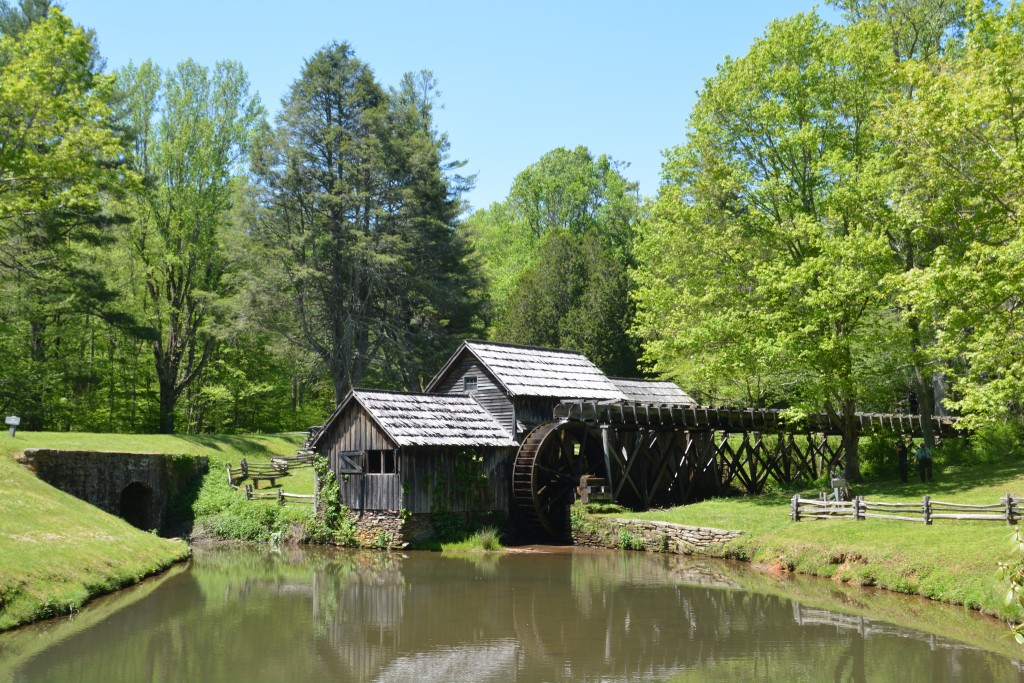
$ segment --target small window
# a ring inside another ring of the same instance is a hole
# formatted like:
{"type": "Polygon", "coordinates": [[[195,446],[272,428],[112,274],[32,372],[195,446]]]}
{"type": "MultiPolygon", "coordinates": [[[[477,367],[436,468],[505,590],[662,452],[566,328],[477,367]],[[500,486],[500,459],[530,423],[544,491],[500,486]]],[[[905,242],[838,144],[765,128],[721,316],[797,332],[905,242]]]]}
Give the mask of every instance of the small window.
{"type": "Polygon", "coordinates": [[[463,388],[465,393],[474,392],[477,390],[477,376],[465,376],[463,382],[464,384],[463,388]]]}
{"type": "Polygon", "coordinates": [[[395,450],[372,450],[367,452],[367,460],[365,472],[368,474],[393,474],[397,473],[396,465],[395,450]]]}

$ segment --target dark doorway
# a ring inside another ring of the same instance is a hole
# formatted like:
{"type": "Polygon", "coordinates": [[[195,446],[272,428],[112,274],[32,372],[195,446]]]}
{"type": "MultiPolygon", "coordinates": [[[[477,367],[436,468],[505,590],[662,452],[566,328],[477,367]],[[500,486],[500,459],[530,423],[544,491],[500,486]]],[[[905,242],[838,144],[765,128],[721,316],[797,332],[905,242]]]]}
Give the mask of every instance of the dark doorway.
{"type": "Polygon", "coordinates": [[[152,511],[153,492],[152,488],[142,482],[132,482],[122,492],[120,498],[120,516],[135,527],[147,531],[155,528],[153,510],[152,511]]]}

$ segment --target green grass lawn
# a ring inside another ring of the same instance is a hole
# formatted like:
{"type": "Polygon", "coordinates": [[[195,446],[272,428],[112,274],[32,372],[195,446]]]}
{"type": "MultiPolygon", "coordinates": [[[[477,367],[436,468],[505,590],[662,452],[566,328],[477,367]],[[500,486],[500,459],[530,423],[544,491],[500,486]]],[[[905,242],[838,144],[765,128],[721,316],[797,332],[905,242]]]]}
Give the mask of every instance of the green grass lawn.
{"type": "MultiPolygon", "coordinates": [[[[1015,560],[1010,527],[999,522],[936,520],[930,527],[920,523],[886,520],[809,520],[793,523],[789,515],[789,501],[795,490],[759,496],[710,500],[678,508],[615,515],[690,525],[745,530],[746,534],[726,547],[727,555],[782,569],[927,596],[934,599],[967,606],[1007,618],[1019,618],[1023,615],[1004,606],[1007,585],[996,576],[998,562],[1015,560]]],[[[1006,462],[994,465],[937,467],[934,483],[902,485],[896,480],[882,480],[852,487],[851,495],[863,495],[867,500],[920,502],[925,493],[935,500],[971,503],[996,503],[1005,493],[1024,494],[1024,466],[1006,462]]],[[[816,498],[818,490],[799,493],[816,498]]]]}
{"type": "MultiPolygon", "coordinates": [[[[0,631],[31,620],[74,611],[91,597],[129,585],[188,556],[185,542],[160,538],[137,529],[118,518],[42,482],[14,459],[26,448],[49,448],[85,450],[211,455],[211,467],[246,456],[251,460],[268,460],[273,455],[292,455],[304,435],[231,436],[129,435],[19,432],[14,439],[0,434],[0,497],[3,513],[0,517],[0,631]]],[[[284,481],[302,492],[312,492],[311,475],[307,469],[284,481]]]]}

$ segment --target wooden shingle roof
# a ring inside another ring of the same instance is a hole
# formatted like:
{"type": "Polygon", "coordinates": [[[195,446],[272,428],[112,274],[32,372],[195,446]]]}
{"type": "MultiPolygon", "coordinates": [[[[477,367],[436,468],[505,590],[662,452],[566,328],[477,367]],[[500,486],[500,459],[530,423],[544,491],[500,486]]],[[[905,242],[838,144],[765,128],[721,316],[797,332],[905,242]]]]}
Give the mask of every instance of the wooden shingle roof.
{"type": "Polygon", "coordinates": [[[624,400],[625,396],[593,363],[582,354],[572,351],[469,340],[465,342],[427,387],[430,392],[440,381],[457,359],[466,353],[472,354],[494,377],[510,396],[528,396],[601,400],[624,400]]]}
{"type": "Polygon", "coordinates": [[[398,446],[489,446],[500,447],[516,445],[512,438],[495,419],[472,398],[466,395],[412,394],[381,391],[355,390],[351,395],[392,439],[398,446]]]}
{"type": "Polygon", "coordinates": [[[616,378],[610,378],[629,401],[653,404],[672,405],[684,405],[688,406],[697,405],[695,400],[671,381],[616,378]]]}

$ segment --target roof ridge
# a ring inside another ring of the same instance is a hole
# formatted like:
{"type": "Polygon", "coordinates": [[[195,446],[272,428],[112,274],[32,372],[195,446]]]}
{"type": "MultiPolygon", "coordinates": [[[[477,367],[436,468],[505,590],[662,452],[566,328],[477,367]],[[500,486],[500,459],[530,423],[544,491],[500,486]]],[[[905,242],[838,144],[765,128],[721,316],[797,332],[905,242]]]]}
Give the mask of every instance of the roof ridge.
{"type": "Polygon", "coordinates": [[[479,344],[483,345],[537,351],[544,351],[577,355],[590,360],[585,354],[579,351],[557,347],[547,347],[513,343],[489,341],[473,339],[468,339],[463,343],[468,344],[479,344]]]}

